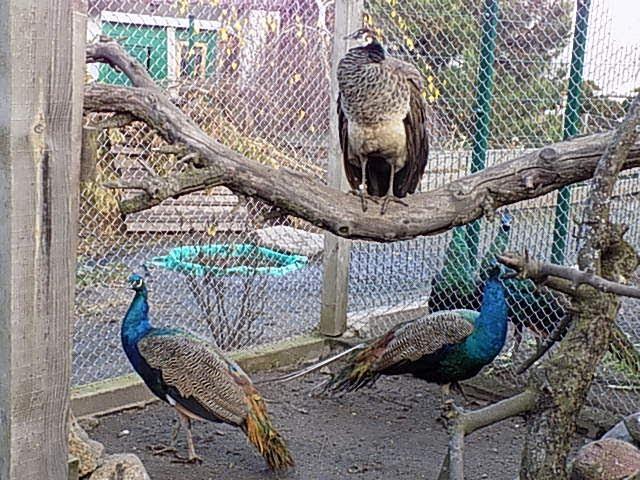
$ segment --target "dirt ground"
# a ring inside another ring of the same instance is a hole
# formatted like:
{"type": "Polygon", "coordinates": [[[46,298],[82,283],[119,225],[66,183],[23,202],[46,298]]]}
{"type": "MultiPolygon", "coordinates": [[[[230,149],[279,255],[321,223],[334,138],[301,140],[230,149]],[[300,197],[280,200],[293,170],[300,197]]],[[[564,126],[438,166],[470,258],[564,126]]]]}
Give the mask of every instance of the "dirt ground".
{"type": "MultiPolygon", "coordinates": [[[[373,389],[353,393],[338,399],[308,397],[309,390],[322,379],[322,375],[312,376],[283,385],[261,385],[261,391],[268,400],[273,421],[288,442],[297,464],[295,470],[279,477],[292,480],[314,480],[435,479],[446,451],[446,433],[439,421],[439,391],[437,387],[406,376],[382,378],[373,389]]],[[[133,452],[140,456],[153,480],[252,480],[274,478],[261,458],[246,441],[241,431],[225,425],[199,422],[193,428],[197,451],[204,460],[202,465],[184,465],[171,462],[171,456],[153,456],[146,447],[151,444],[169,441],[173,418],[172,409],[165,404],[156,403],[143,409],[131,410],[100,418],[99,424],[89,433],[93,438],[104,443],[108,453],[133,452]]],[[[466,443],[466,476],[468,480],[512,480],[516,474],[525,431],[522,418],[515,418],[471,435],[466,443]]],[[[186,452],[184,437],[181,433],[179,447],[182,453],[186,452]]]]}

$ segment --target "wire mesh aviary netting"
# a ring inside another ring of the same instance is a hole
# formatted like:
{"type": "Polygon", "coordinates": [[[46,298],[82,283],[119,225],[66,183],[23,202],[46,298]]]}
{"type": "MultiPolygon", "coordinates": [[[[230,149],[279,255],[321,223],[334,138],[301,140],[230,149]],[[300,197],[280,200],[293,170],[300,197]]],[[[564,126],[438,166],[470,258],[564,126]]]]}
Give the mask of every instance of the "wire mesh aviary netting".
{"type": "MultiPolygon", "coordinates": [[[[221,186],[165,202],[147,211],[122,216],[116,202],[128,193],[103,188],[104,181],[170,174],[183,168],[179,153],[141,122],[100,131],[96,177],[82,186],[74,350],[74,384],[80,385],[130,372],[119,345],[118,326],[130,299],[129,291],[119,288],[130,271],[148,268],[153,316],[157,323],[179,325],[210,339],[226,350],[242,349],[311,332],[320,321],[324,233],[255,199],[240,197],[221,186]],[[171,263],[167,258],[189,252],[171,263]]],[[[415,64],[425,79],[423,94],[429,108],[430,160],[420,189],[425,191],[548,143],[616,127],[640,78],[640,38],[625,35],[624,12],[605,0],[577,1],[527,0],[365,0],[362,22],[376,31],[391,54],[415,64]]],[[[297,170],[321,182],[326,179],[330,140],[329,121],[335,110],[330,92],[335,2],[324,0],[215,0],[187,1],[89,0],[89,40],[105,34],[119,41],[150,73],[171,99],[212,137],[257,162],[297,170]]],[[[495,219],[484,219],[441,235],[390,244],[353,241],[350,252],[348,320],[351,334],[374,335],[395,321],[433,309],[474,305],[473,288],[495,252],[527,249],[534,256],[568,264],[575,262],[575,224],[579,219],[587,185],[579,185],[501,210],[495,219]]],[[[491,374],[518,384],[512,368],[552,331],[565,314],[565,301],[550,291],[537,292],[531,284],[514,282],[508,286],[512,343],[491,374]]],[[[626,299],[619,316],[620,337],[602,364],[591,393],[592,403],[622,412],[638,411],[640,379],[635,345],[640,343],[639,302],[626,299]]],[[[640,247],[638,170],[629,170],[620,177],[614,200],[613,218],[630,226],[627,238],[640,247]]],[[[107,65],[89,65],[87,81],[126,84],[128,79],[107,65]]]]}

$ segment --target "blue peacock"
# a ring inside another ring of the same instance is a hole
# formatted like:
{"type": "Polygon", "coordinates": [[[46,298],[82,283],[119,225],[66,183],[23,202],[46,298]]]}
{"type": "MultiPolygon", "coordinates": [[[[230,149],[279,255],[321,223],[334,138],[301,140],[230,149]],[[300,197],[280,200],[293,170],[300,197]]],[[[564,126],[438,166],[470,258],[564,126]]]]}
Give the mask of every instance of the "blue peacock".
{"type": "Polygon", "coordinates": [[[148,291],[141,275],[134,274],[129,277],[129,285],[136,293],[121,325],[121,339],[126,354],[133,367],[155,395],[175,408],[180,421],[172,434],[172,446],[161,448],[156,451],[176,451],[173,447],[181,424],[186,428],[188,457],[180,459],[186,462],[202,461],[196,454],[190,427],[192,420],[206,420],[214,422],[223,422],[240,428],[264,458],[271,469],[280,470],[293,466],[293,460],[282,437],[273,426],[268,415],[265,403],[250,379],[237,364],[212,347],[208,342],[177,328],[154,328],[149,321],[148,291]]]}
{"type": "Polygon", "coordinates": [[[458,382],[473,377],[496,357],[504,346],[507,330],[507,308],[504,289],[500,275],[500,270],[497,266],[492,269],[485,283],[480,310],[459,309],[436,312],[397,325],[376,339],[357,345],[339,354],[303,370],[272,380],[276,382],[291,380],[347,356],[346,365],[320,387],[323,392],[333,394],[351,391],[374,384],[381,375],[410,374],[426,381],[442,385],[444,395],[449,396],[451,386],[461,389],[458,382]]]}
{"type": "MultiPolygon", "coordinates": [[[[441,270],[434,276],[429,303],[430,311],[447,310],[462,308],[478,309],[482,296],[482,286],[492,265],[496,264],[496,257],[503,254],[509,246],[513,216],[505,209],[500,212],[500,227],[481,262],[476,272],[471,259],[471,252],[466,236],[466,229],[463,227],[455,228],[445,255],[445,262],[441,270]]],[[[514,326],[514,337],[513,354],[519,349],[525,328],[533,333],[538,344],[558,327],[562,328],[558,333],[560,338],[567,332],[568,302],[564,296],[546,288],[539,288],[530,280],[505,279],[504,283],[508,308],[508,319],[514,326]]],[[[617,360],[637,374],[640,370],[640,355],[632,343],[619,327],[615,326],[609,350],[617,360]]]]}

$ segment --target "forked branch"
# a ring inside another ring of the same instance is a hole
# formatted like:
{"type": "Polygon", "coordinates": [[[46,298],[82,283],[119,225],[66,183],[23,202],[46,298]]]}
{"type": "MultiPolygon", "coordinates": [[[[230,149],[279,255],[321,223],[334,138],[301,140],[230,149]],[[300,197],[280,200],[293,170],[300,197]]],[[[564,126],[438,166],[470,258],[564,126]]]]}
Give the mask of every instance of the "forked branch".
{"type": "MultiPolygon", "coordinates": [[[[198,155],[202,168],[154,179],[152,191],[145,191],[120,202],[121,211],[126,214],[150,208],[169,198],[179,196],[216,185],[224,185],[239,194],[255,197],[279,208],[284,212],[298,217],[340,236],[380,241],[393,241],[440,233],[458,225],[466,224],[501,206],[540,196],[564,186],[590,178],[593,174],[596,163],[611,138],[611,133],[588,136],[552,145],[455,181],[429,192],[412,195],[408,200],[409,207],[392,204],[382,217],[375,208],[363,213],[358,197],[341,192],[305,175],[282,168],[273,168],[248,159],[211,138],[177,107],[169,99],[155,84],[143,68],[114,41],[103,41],[88,47],[87,61],[106,62],[127,74],[135,86],[93,85],[86,89],[84,109],[88,112],[129,114],[153,128],[168,142],[198,155]]],[[[632,146],[623,168],[640,167],[640,142],[632,146]]],[[[140,183],[130,185],[132,189],[140,189],[140,183]]],[[[119,183],[118,188],[126,187],[126,183],[119,183]]]]}

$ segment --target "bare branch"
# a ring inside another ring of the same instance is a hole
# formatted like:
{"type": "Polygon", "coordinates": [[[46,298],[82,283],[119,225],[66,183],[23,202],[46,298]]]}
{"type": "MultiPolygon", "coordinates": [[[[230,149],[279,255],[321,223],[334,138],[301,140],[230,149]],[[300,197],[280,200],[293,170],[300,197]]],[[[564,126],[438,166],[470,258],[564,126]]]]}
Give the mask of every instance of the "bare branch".
{"type": "Polygon", "coordinates": [[[634,298],[640,298],[640,288],[611,281],[592,273],[579,270],[575,268],[538,261],[529,258],[525,255],[520,255],[513,252],[508,252],[496,258],[503,264],[518,271],[522,278],[528,278],[539,283],[543,283],[547,286],[551,286],[546,282],[550,276],[570,281],[572,290],[562,292],[572,295],[577,294],[577,287],[584,284],[589,285],[605,293],[614,293],[618,295],[634,298]]]}
{"type": "Polygon", "coordinates": [[[601,249],[610,241],[609,228],[609,213],[613,189],[619,173],[622,169],[628,154],[634,145],[638,136],[637,128],[640,123],[640,93],[633,100],[623,121],[611,140],[597,165],[594,173],[591,191],[586,203],[584,219],[581,226],[581,237],[585,242],[578,254],[578,264],[581,270],[595,274],[599,272],[599,264],[601,249]]]}
{"type": "Polygon", "coordinates": [[[561,339],[572,319],[572,315],[570,313],[566,313],[562,320],[557,324],[552,332],[544,341],[540,347],[517,368],[516,373],[519,375],[525,372],[541,358],[561,339]]]}
{"type": "Polygon", "coordinates": [[[158,87],[145,68],[125,51],[121,45],[113,39],[106,36],[101,36],[98,42],[88,45],[86,51],[86,59],[87,63],[106,63],[115,69],[124,73],[130,80],[134,86],[146,88],[153,90],[158,90],[158,87]]]}
{"type": "MultiPolygon", "coordinates": [[[[303,174],[282,168],[277,169],[251,160],[213,140],[163,94],[146,72],[113,41],[90,45],[87,56],[90,61],[105,61],[129,75],[135,87],[107,85],[93,85],[85,91],[85,111],[127,113],[153,127],[169,143],[178,144],[190,152],[198,154],[205,168],[184,173],[177,173],[165,181],[173,183],[171,188],[161,188],[152,196],[144,194],[121,200],[120,207],[123,213],[132,213],[153,207],[169,197],[175,197],[210,187],[212,183],[225,185],[237,194],[255,197],[340,236],[380,241],[394,241],[443,232],[454,226],[465,224],[484,215],[488,205],[494,208],[543,195],[563,186],[590,178],[599,157],[612,137],[611,133],[583,137],[547,147],[458,180],[435,190],[410,196],[409,207],[392,204],[383,217],[375,209],[362,213],[359,199],[331,188],[303,174]]],[[[625,168],[640,167],[640,142],[630,150],[625,168]]]]}
{"type": "Polygon", "coordinates": [[[538,395],[530,390],[526,390],[521,393],[477,410],[466,411],[449,402],[445,404],[445,410],[444,414],[448,421],[448,427],[450,438],[447,456],[441,468],[439,479],[464,480],[463,467],[464,437],[482,428],[499,422],[511,417],[523,414],[533,409],[536,404],[538,395]]]}
{"type": "MultiPolygon", "coordinates": [[[[128,112],[155,128],[169,143],[178,143],[199,154],[207,168],[173,175],[170,179],[159,180],[173,183],[177,188],[165,189],[167,195],[139,196],[121,201],[122,213],[133,213],[156,205],[166,198],[208,188],[212,183],[223,184],[237,193],[255,197],[343,237],[385,241],[392,241],[439,233],[455,226],[465,224],[482,216],[486,205],[491,202],[494,208],[543,195],[560,187],[587,179],[591,176],[598,158],[613,134],[600,134],[563,142],[492,167],[429,192],[412,195],[408,200],[409,206],[392,205],[383,217],[374,209],[363,213],[358,199],[352,195],[342,193],[298,172],[273,168],[248,159],[211,139],[161,93],[132,87],[95,85],[87,89],[85,96],[85,110],[96,112],[128,112]]],[[[631,151],[624,168],[640,167],[640,142],[631,151]]]]}

